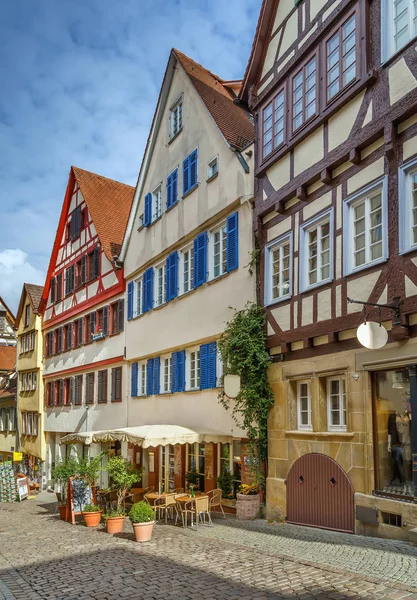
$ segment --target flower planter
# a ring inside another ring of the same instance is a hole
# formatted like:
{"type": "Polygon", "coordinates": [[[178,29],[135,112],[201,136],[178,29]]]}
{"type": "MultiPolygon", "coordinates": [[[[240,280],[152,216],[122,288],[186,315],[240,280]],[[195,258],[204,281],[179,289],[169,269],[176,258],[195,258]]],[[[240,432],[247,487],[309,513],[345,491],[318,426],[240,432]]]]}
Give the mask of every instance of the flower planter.
{"type": "Polygon", "coordinates": [[[237,493],[236,510],[236,518],[239,520],[252,520],[256,518],[259,514],[260,508],[260,494],[252,495],[246,495],[237,493]]]}
{"type": "Polygon", "coordinates": [[[120,516],[122,517],[111,517],[106,519],[106,521],[107,533],[112,534],[121,533],[123,529],[123,527],[125,516],[120,516]]]}
{"type": "Polygon", "coordinates": [[[237,507],[236,506],[236,500],[234,499],[226,499],[222,498],[221,500],[221,504],[226,507],[233,508],[237,507]]]}
{"type": "Polygon", "coordinates": [[[154,520],[149,522],[141,523],[132,523],[134,530],[136,542],[146,542],[151,539],[154,525],[154,520]]]}
{"type": "Polygon", "coordinates": [[[98,511],[94,512],[84,512],[82,513],[87,527],[95,527],[99,525],[101,520],[102,511],[98,511]]]}
{"type": "Polygon", "coordinates": [[[66,519],[66,505],[60,505],[58,506],[60,519],[65,521],[66,519]]]}

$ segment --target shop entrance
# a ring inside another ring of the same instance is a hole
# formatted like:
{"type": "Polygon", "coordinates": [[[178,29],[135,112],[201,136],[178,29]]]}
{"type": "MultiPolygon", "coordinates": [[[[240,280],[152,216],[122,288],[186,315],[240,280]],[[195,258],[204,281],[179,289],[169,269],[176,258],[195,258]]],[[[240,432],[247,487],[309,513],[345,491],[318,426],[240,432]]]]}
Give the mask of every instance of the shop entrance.
{"type": "Polygon", "coordinates": [[[349,478],[342,468],[332,459],[322,454],[312,453],[300,457],[293,465],[288,475],[287,482],[287,522],[293,524],[304,525],[346,532],[354,533],[354,491],[349,478]]]}

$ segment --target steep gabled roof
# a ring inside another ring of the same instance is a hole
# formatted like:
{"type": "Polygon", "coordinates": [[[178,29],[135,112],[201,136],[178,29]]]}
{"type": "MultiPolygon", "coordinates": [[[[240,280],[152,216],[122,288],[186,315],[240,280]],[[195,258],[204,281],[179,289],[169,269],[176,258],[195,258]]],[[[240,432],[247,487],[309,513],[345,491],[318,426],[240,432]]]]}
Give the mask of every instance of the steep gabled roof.
{"type": "Polygon", "coordinates": [[[0,295],[0,310],[5,310],[7,318],[12,326],[13,327],[15,327],[16,319],[14,315],[10,309],[8,307],[6,303],[0,295]]]}
{"type": "Polygon", "coordinates": [[[31,284],[24,283],[20,299],[16,318],[16,322],[17,326],[18,326],[22,316],[26,296],[28,297],[32,308],[32,311],[36,314],[38,314],[43,292],[43,286],[31,284]]]}
{"type": "Polygon", "coordinates": [[[202,100],[225,138],[230,144],[240,150],[242,150],[254,141],[254,127],[247,113],[233,103],[235,96],[227,86],[225,81],[193,60],[177,50],[173,48],[173,52],[184,69],[202,100]]]}
{"type": "Polygon", "coordinates": [[[0,346],[0,371],[13,371],[15,366],[16,360],[16,346],[0,346]]]}

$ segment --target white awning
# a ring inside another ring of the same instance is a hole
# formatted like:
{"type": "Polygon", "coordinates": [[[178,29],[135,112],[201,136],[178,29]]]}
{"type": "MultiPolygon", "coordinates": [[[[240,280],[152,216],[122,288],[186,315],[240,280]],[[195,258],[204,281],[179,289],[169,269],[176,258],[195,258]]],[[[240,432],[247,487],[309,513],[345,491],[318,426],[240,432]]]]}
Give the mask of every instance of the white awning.
{"type": "Polygon", "coordinates": [[[190,443],[231,443],[232,439],[232,435],[225,434],[205,427],[192,427],[188,428],[176,425],[141,425],[143,426],[122,428],[113,430],[105,430],[93,432],[72,433],[65,436],[60,440],[60,444],[69,444],[82,443],[88,445],[92,443],[114,441],[126,441],[145,448],[170,445],[190,443]]]}

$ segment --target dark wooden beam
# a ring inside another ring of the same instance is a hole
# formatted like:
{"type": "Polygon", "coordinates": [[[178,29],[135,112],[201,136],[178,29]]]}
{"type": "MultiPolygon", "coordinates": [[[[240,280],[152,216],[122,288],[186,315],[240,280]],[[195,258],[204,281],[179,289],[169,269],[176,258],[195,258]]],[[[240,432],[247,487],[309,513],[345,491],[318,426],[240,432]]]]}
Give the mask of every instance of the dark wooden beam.
{"type": "Polygon", "coordinates": [[[349,156],[349,161],[356,165],[360,164],[361,160],[361,154],[358,148],[354,148],[350,151],[349,156]]]}
{"type": "Polygon", "coordinates": [[[385,154],[388,158],[392,158],[395,154],[396,150],[396,146],[397,136],[396,127],[394,127],[393,123],[388,123],[384,128],[384,148],[385,154]]]}
{"type": "Polygon", "coordinates": [[[313,348],[314,346],[314,339],[313,337],[309,337],[309,338],[304,339],[303,346],[304,349],[313,348]]]}
{"type": "Polygon", "coordinates": [[[277,202],[274,207],[275,211],[280,214],[284,214],[285,212],[285,201],[283,200],[281,200],[277,202]]]}
{"type": "Polygon", "coordinates": [[[328,335],[328,343],[334,343],[338,341],[339,341],[339,339],[338,332],[330,332],[328,335]]]}
{"type": "Polygon", "coordinates": [[[307,187],[304,185],[302,185],[298,187],[296,191],[296,197],[301,201],[306,201],[307,197],[307,187]]]}
{"type": "Polygon", "coordinates": [[[330,184],[332,180],[331,171],[329,168],[327,168],[323,170],[322,169],[320,179],[323,184],[330,184]]]}

